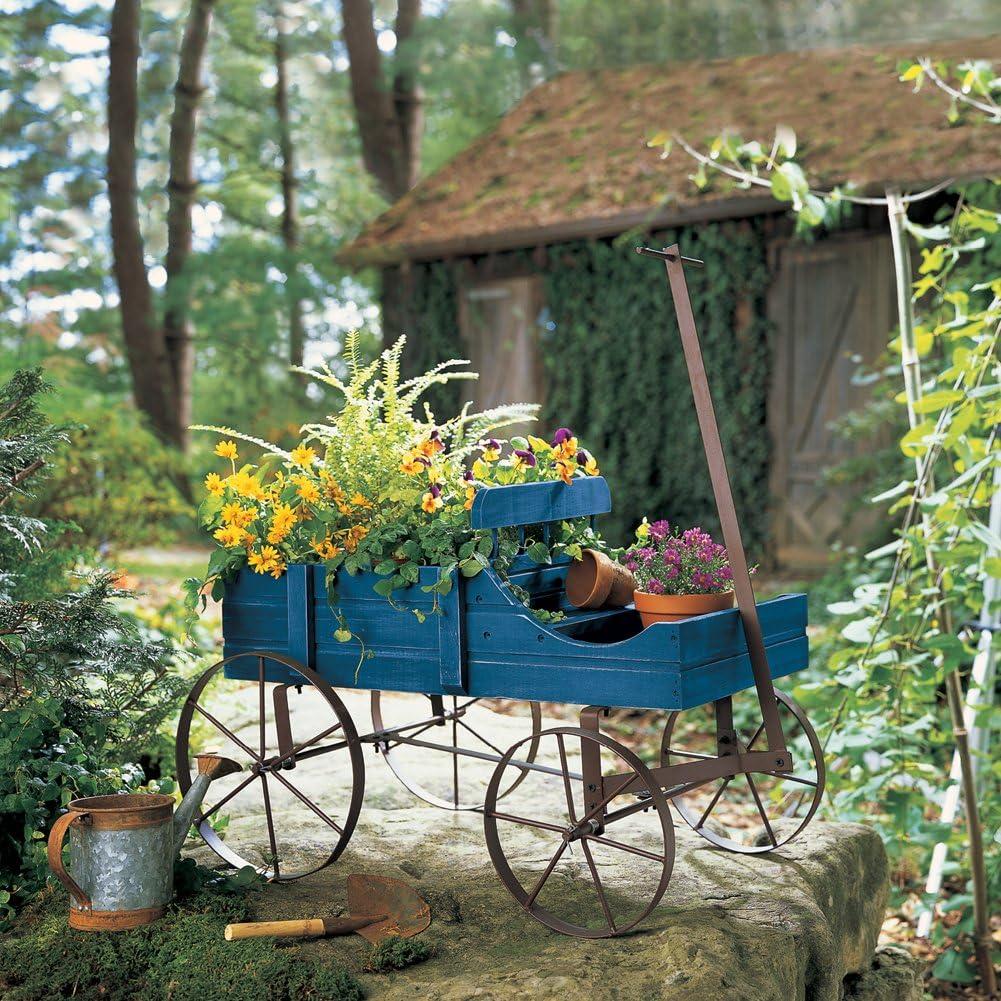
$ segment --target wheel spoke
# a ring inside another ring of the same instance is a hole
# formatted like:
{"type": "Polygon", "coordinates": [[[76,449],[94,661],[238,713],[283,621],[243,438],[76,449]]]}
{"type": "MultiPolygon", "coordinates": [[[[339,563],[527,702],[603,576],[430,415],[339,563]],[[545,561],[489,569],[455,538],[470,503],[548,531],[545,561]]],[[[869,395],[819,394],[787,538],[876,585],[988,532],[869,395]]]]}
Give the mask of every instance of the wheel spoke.
{"type": "Polygon", "coordinates": [[[279,772],[272,772],[272,776],[285,786],[311,810],[331,827],[339,834],[344,834],[342,828],[322,811],[297,788],[290,782],[279,772]]]}
{"type": "Polygon", "coordinates": [[[261,759],[250,747],[228,729],[215,717],[196,702],[192,702],[193,707],[199,712],[221,732],[235,744],[247,753],[254,761],[259,763],[261,759]]]}
{"type": "Polygon", "coordinates": [[[694,829],[697,831],[703,827],[710,814],[733,777],[734,776],[727,776],[720,785],[709,804],[705,809],[694,829]]]}
{"type": "Polygon", "coordinates": [[[749,751],[752,749],[754,744],[760,736],[764,729],[764,723],[762,722],[758,727],[746,746],[746,750],[749,751]]]}
{"type": "Polygon", "coordinates": [[[597,814],[613,799],[627,791],[639,778],[638,774],[634,773],[631,778],[608,795],[591,810],[587,812],[580,822],[582,824],[593,818],[597,814]]]}
{"type": "Polygon", "coordinates": [[[562,734],[556,734],[560,758],[563,771],[563,781],[566,797],[570,822],[576,825],[576,813],[573,801],[573,796],[569,776],[569,770],[563,736],[562,734]]]}
{"type": "Polygon", "coordinates": [[[266,737],[265,664],[263,656],[258,658],[259,666],[258,672],[259,686],[259,717],[260,739],[260,757],[263,761],[266,751],[266,737]]]}
{"type": "MultiPolygon", "coordinates": [[[[299,755],[303,751],[342,727],[342,723],[338,722],[328,728],[315,735],[308,740],[294,746],[286,753],[270,757],[266,760],[265,764],[272,766],[279,764],[288,759],[299,755]]],[[[344,744],[332,745],[330,749],[335,749],[344,744]]]]}
{"type": "Polygon", "coordinates": [[[804,778],[791,774],[779,772],[763,772],[762,774],[777,778],[783,781],[787,781],[815,788],[819,787],[816,781],[804,778]]]}
{"type": "Polygon", "coordinates": [[[568,846],[570,842],[563,840],[559,847],[529,894],[524,904],[526,909],[530,909],[535,900],[568,846]]]}
{"type": "Polygon", "coordinates": [[[465,729],[485,745],[503,758],[505,752],[489,741],[462,720],[458,718],[457,723],[465,729]]]}
{"type": "Polygon", "coordinates": [[[538,821],[514,815],[496,812],[485,812],[485,815],[494,819],[501,820],[521,825],[551,831],[563,835],[565,828],[542,821],[538,821]]]}
{"type": "Polygon", "coordinates": [[[609,929],[614,933],[617,929],[611,911],[604,893],[600,878],[593,858],[590,849],[585,839],[580,841],[581,847],[591,873],[592,877],[609,929]]]}
{"type": "Polygon", "coordinates": [[[767,833],[773,845],[777,847],[778,843],[769,821],[756,787],[750,773],[745,773],[745,777],[767,833]]]}
{"type": "Polygon", "coordinates": [[[198,826],[208,819],[224,805],[232,799],[255,779],[256,775],[252,773],[238,785],[208,810],[192,821],[194,825],[198,826]]]}
{"type": "Polygon", "coordinates": [[[718,755],[679,750],[670,747],[664,749],[663,753],[668,755],[672,754],[681,757],[703,760],[715,759],[718,755]]]}
{"type": "Polygon", "coordinates": [[[262,787],[265,812],[272,855],[273,874],[275,879],[280,878],[278,846],[273,821],[267,778],[267,774],[261,773],[262,787]]]}
{"type": "Polygon", "coordinates": [[[656,854],[640,848],[612,840],[603,836],[595,835],[585,835],[582,840],[589,840],[652,860],[663,864],[665,861],[665,856],[656,854]]]}

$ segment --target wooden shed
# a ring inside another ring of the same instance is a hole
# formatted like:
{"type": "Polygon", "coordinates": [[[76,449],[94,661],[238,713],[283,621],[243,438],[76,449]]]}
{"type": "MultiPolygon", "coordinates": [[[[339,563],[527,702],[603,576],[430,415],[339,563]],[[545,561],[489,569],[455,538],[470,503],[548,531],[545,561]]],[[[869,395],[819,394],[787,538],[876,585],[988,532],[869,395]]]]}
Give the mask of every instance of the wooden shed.
{"type": "MultiPolygon", "coordinates": [[[[547,421],[572,425],[601,458],[612,487],[619,535],[642,514],[712,523],[712,507],[661,270],[631,251],[640,240],[675,240],[710,266],[692,277],[693,295],[742,515],[759,558],[793,568],[822,562],[832,540],[859,541],[866,519],[847,516],[858,506],[824,471],[880,443],[841,438],[831,423],[870,398],[858,366],[877,363],[897,322],[886,216],[879,209],[853,210],[836,229],[805,239],[797,235],[784,207],[765,194],[716,180],[700,193],[690,178],[696,164],[677,148],[664,160],[644,142],[654,132],[678,133],[697,146],[727,128],[747,138],[769,139],[780,122],[794,129],[810,180],[824,186],[851,181],[863,191],[881,193],[890,183],[909,190],[952,177],[965,181],[1001,171],[996,127],[977,122],[947,123],[948,99],[932,87],[917,94],[897,80],[897,60],[925,54],[951,61],[998,56],[1001,36],[885,50],[856,47],[562,75],[532,91],[489,132],[426,179],[365,229],[342,257],[353,264],[382,268],[386,336],[407,332],[413,366],[455,355],[471,358],[481,375],[475,402],[542,401],[547,421]]],[[[922,204],[919,218],[927,222],[950,195],[922,204]]]]}

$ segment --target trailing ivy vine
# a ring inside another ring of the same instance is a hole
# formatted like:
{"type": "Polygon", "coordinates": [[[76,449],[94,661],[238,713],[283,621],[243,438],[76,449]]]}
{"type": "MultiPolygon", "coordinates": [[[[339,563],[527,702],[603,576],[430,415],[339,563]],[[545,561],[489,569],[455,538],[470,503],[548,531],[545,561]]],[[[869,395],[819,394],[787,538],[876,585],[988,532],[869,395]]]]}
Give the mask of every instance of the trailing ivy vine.
{"type": "MultiPolygon", "coordinates": [[[[762,558],[768,535],[768,470],[771,446],[766,426],[766,401],[769,383],[769,325],[764,315],[768,277],[762,221],[711,223],[643,238],[626,235],[613,241],[581,241],[551,246],[541,271],[545,292],[540,335],[547,381],[541,425],[569,425],[592,445],[613,488],[614,512],[601,522],[606,537],[624,544],[642,514],[719,529],[672,305],[663,269],[632,251],[640,241],[659,246],[679,242],[685,253],[706,260],[705,269],[689,269],[687,276],[746,544],[753,555],[762,558]]],[[[463,352],[458,333],[459,285],[455,265],[436,262],[414,266],[410,307],[415,370],[463,352]]],[[[498,272],[517,262],[532,266],[523,250],[498,262],[498,272]]],[[[456,400],[435,402],[450,413],[456,400]]]]}

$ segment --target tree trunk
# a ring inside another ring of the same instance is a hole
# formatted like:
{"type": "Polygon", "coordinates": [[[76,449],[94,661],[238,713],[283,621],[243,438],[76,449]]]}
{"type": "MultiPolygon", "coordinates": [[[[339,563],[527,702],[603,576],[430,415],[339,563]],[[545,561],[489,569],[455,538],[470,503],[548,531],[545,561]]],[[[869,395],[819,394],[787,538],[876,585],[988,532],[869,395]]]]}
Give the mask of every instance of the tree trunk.
{"type": "Polygon", "coordinates": [[[383,76],[382,57],[377,42],[371,0],[342,0],[343,38],[348,51],[352,100],[361,142],[364,165],[387,200],[395,201],[414,185],[419,174],[420,160],[419,154],[422,117],[420,91],[416,83],[418,59],[410,43],[420,14],[420,0],[399,0],[396,28],[398,37],[397,64],[391,93],[383,76]],[[400,41],[404,50],[400,53],[400,41]]]}
{"type": "Polygon", "coordinates": [[[295,172],[295,153],[290,124],[287,67],[288,46],[285,20],[282,5],[278,5],[275,16],[275,59],[277,75],[275,93],[275,105],[278,123],[281,160],[281,185],[283,204],[281,230],[285,253],[286,292],[289,326],[289,361],[291,366],[302,366],[304,361],[305,334],[298,280],[299,226],[297,196],[298,183],[295,172]]]}
{"type": "Polygon", "coordinates": [[[175,90],[175,100],[170,122],[166,269],[167,273],[166,304],[163,325],[164,342],[173,380],[175,415],[180,437],[177,443],[183,450],[187,440],[186,428],[191,422],[192,379],[194,367],[194,342],[189,316],[190,279],[185,270],[192,248],[192,210],[198,183],[194,171],[194,155],[198,108],[204,89],[201,79],[205,50],[211,23],[214,0],[193,0],[186,23],[179,53],[179,67],[175,90]]]}
{"type": "Polygon", "coordinates": [[[558,23],[558,13],[556,0],[511,0],[511,6],[514,17],[514,32],[519,45],[523,46],[520,58],[522,81],[526,89],[539,83],[555,74],[558,67],[557,53],[558,23]]]}
{"type": "Polygon", "coordinates": [[[424,119],[423,106],[423,94],[418,82],[419,55],[414,42],[414,34],[420,14],[420,0],[399,0],[395,29],[397,39],[396,60],[393,87],[393,98],[400,139],[400,146],[398,170],[403,191],[408,190],[416,184],[419,177],[421,143],[424,119]]]}
{"type": "Polygon", "coordinates": [[[136,405],[147,414],[156,433],[167,442],[180,443],[182,436],[173,403],[174,381],[162,331],[157,328],[144,257],[144,247],[137,210],[136,159],[136,130],[138,95],[139,23],[140,13],[139,0],[116,0],[112,11],[109,41],[108,127],[107,178],[114,273],[119,291],[121,321],[136,405]]]}

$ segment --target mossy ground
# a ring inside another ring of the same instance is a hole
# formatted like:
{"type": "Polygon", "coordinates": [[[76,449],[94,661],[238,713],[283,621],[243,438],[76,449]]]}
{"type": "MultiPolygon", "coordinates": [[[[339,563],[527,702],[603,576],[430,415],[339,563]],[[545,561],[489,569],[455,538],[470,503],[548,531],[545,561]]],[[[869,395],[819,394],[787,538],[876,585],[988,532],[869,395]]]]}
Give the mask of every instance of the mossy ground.
{"type": "Polygon", "coordinates": [[[296,1001],[316,998],[325,1001],[356,1001],[365,995],[357,979],[341,965],[306,957],[296,946],[283,946],[265,938],[226,943],[223,934],[225,923],[252,918],[249,896],[200,891],[183,898],[164,919],[146,927],[112,935],[77,932],[66,927],[67,902],[62,892],[45,892],[22,917],[14,933],[0,944],[0,995],[7,1001],[48,1001],[54,997],[109,1001],[204,1001],[223,997],[229,1001],[296,1001]]]}

